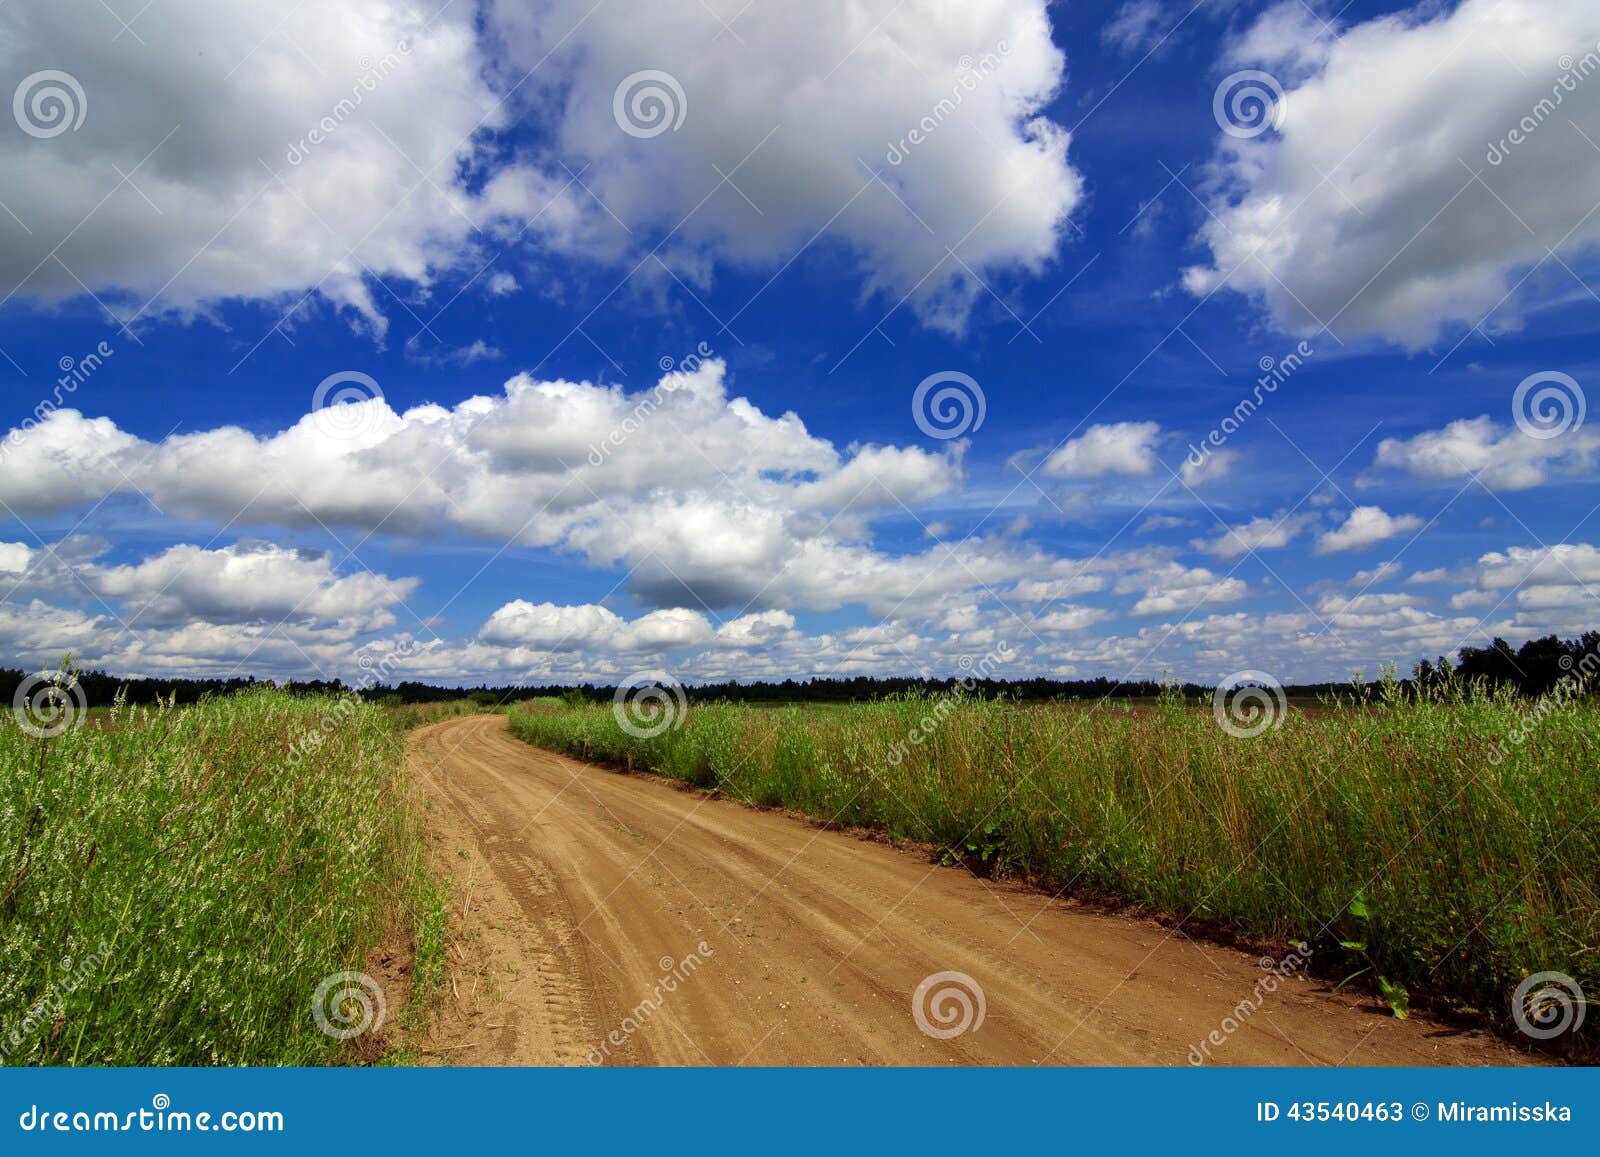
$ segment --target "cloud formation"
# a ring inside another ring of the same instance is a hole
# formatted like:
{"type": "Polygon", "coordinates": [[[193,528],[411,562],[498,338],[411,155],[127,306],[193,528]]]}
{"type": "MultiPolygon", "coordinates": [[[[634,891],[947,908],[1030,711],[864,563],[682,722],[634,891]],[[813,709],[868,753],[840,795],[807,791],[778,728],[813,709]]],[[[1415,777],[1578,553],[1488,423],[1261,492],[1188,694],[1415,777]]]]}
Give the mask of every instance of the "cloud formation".
{"type": "MultiPolygon", "coordinates": [[[[360,0],[288,10],[270,0],[162,0],[134,17],[142,49],[120,35],[115,16],[69,4],[0,6],[0,73],[22,79],[48,60],[73,78],[85,116],[73,132],[12,132],[0,134],[0,174],[9,214],[0,217],[0,276],[12,295],[49,303],[93,291],[122,318],[213,313],[228,300],[270,300],[295,313],[317,294],[383,335],[396,297],[409,308],[443,277],[470,279],[501,254],[553,255],[703,286],[721,265],[776,270],[810,243],[835,246],[857,264],[864,291],[908,302],[928,324],[959,331],[985,282],[1001,271],[1043,272],[1083,191],[1065,131],[1041,114],[1064,84],[1065,62],[1052,40],[1045,0],[979,0],[956,7],[929,0],[857,0],[821,8],[777,6],[731,25],[698,0],[659,0],[616,18],[577,0],[412,7],[401,0],[360,0]],[[663,132],[647,121],[656,97],[671,104],[663,132]],[[204,44],[206,51],[157,51],[152,45],[204,44]]],[[[519,283],[503,261],[480,290],[501,295],[519,283]]],[[[485,343],[444,355],[460,364],[496,355],[485,343]]]]}
{"type": "Polygon", "coordinates": [[[1426,3],[1328,34],[1297,0],[1289,0],[1264,15],[1236,44],[1229,63],[1271,72],[1286,93],[1279,129],[1252,137],[1221,136],[1213,171],[1210,211],[1198,234],[1212,258],[1184,274],[1190,292],[1204,295],[1225,287],[1260,298],[1276,323],[1295,334],[1378,335],[1412,349],[1427,346],[1452,326],[1516,327],[1519,309],[1540,304],[1524,273],[1554,257],[1572,263],[1600,238],[1591,192],[1600,182],[1600,154],[1583,135],[1600,141],[1600,10],[1588,0],[1464,0],[1453,7],[1426,3]]]}

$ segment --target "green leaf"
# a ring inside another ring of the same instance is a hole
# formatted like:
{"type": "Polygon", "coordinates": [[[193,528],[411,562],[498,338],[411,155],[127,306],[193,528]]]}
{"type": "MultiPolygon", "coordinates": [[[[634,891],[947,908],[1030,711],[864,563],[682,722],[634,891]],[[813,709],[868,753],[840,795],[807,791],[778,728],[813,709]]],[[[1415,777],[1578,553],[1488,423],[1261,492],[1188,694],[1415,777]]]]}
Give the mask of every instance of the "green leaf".
{"type": "Polygon", "coordinates": [[[1398,1019],[1406,1019],[1409,1014],[1409,994],[1404,985],[1399,982],[1392,982],[1380,975],[1378,979],[1379,990],[1384,1000],[1388,1003],[1393,1014],[1398,1019]]]}
{"type": "Polygon", "coordinates": [[[1359,919],[1366,919],[1370,917],[1371,913],[1369,905],[1363,893],[1358,892],[1351,902],[1348,910],[1350,915],[1359,919]]]}
{"type": "Polygon", "coordinates": [[[1348,950],[1359,952],[1365,952],[1367,947],[1366,943],[1362,941],[1348,940],[1340,940],[1340,946],[1348,950]]]}
{"type": "Polygon", "coordinates": [[[1353,980],[1371,970],[1372,970],[1370,965],[1351,974],[1341,981],[1335,986],[1334,991],[1336,992],[1342,989],[1353,980]]]}

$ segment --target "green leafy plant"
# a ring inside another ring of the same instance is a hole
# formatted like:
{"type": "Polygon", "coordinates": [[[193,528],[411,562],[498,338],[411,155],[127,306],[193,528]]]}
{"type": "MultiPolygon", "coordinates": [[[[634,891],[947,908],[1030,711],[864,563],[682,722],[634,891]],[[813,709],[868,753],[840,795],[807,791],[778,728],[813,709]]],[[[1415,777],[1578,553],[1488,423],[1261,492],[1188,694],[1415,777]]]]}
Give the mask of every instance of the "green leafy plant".
{"type": "Polygon", "coordinates": [[[1397,1019],[1406,1019],[1410,1010],[1408,989],[1399,981],[1389,979],[1380,973],[1370,951],[1370,924],[1373,913],[1372,902],[1359,890],[1348,906],[1347,916],[1361,931],[1360,938],[1344,938],[1339,941],[1341,947],[1360,956],[1366,962],[1364,966],[1347,976],[1335,987],[1336,991],[1368,972],[1375,974],[1378,996],[1397,1019]]]}

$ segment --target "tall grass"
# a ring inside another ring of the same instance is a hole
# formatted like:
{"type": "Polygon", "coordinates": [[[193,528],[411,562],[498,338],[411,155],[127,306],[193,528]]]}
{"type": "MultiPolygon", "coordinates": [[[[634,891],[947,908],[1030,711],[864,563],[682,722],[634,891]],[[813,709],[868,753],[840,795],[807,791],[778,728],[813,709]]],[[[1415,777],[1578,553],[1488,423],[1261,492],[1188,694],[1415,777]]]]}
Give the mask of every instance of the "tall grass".
{"type": "Polygon", "coordinates": [[[730,705],[695,705],[680,728],[643,740],[622,731],[608,706],[514,710],[512,730],[532,743],[612,764],[643,768],[763,805],[789,807],[838,824],[865,826],[937,846],[947,857],[1030,877],[1051,890],[1134,902],[1190,921],[1276,941],[1309,940],[1322,960],[1373,971],[1418,993],[1506,1017],[1514,986],[1532,971],[1555,970],[1576,978],[1594,999],[1600,981],[1600,709],[1568,704],[1527,728],[1525,700],[1467,695],[1459,688],[1427,698],[1288,714],[1280,728],[1250,740],[1226,735],[1211,715],[1172,698],[1155,707],[1044,705],[919,696],[842,707],[756,710],[730,705]]]}
{"type": "Polygon", "coordinates": [[[0,721],[0,1060],[14,1064],[312,1064],[373,1057],[373,1037],[342,1043],[320,1031],[310,1011],[313,992],[324,977],[340,971],[372,971],[367,955],[380,944],[413,949],[413,989],[437,985],[442,974],[443,900],[428,882],[417,816],[405,776],[400,729],[384,710],[347,697],[300,698],[262,688],[184,708],[119,706],[79,728],[45,740],[24,734],[8,711],[0,721]]]}

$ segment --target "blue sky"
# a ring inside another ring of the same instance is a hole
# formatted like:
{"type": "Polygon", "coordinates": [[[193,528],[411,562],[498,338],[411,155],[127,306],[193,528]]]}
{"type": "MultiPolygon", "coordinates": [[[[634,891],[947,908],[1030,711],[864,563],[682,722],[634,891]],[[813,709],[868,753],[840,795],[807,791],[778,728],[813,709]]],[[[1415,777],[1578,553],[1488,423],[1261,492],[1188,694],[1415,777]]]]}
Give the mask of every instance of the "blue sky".
{"type": "Polygon", "coordinates": [[[1585,3],[1356,4],[859,0],[816,7],[665,2],[624,19],[601,3],[482,4],[354,0],[331,15],[261,1],[222,21],[201,2],[0,8],[14,116],[0,137],[5,444],[0,457],[0,653],[13,664],[50,665],[64,653],[125,673],[323,675],[532,682],[665,671],[684,679],[955,671],[1000,654],[999,674],[1217,679],[1248,668],[1288,681],[1339,677],[1483,642],[1595,626],[1595,428],[1583,420],[1600,286],[1600,13],[1585,3]],[[935,374],[983,405],[983,423],[952,431],[913,407],[918,385],[935,374]],[[1217,450],[1198,468],[1190,449],[1228,421],[1217,450]]]}

